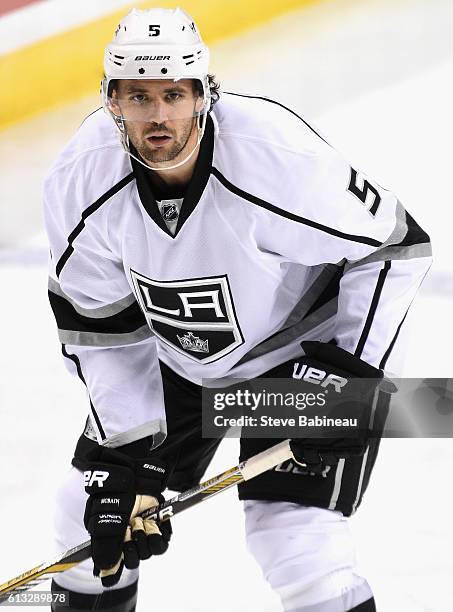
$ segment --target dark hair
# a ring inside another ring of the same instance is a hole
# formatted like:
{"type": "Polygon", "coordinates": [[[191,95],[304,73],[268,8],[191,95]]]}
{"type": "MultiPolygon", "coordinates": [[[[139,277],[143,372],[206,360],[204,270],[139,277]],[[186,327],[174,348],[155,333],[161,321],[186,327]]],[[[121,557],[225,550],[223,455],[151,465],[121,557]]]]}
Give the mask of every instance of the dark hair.
{"type": "MultiPolygon", "coordinates": [[[[220,98],[220,83],[216,80],[215,75],[209,74],[207,76],[208,80],[208,84],[211,94],[211,103],[209,111],[210,112],[215,104],[220,98]]],[[[197,80],[195,85],[197,92],[201,95],[203,95],[203,91],[202,87],[201,82],[197,80]]]]}

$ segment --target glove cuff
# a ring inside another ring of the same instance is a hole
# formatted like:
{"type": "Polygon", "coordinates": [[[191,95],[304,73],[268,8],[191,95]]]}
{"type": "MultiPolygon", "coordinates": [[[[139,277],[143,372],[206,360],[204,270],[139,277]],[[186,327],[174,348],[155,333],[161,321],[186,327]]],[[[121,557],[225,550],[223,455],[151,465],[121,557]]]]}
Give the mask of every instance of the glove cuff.
{"type": "Polygon", "coordinates": [[[333,344],[326,343],[315,341],[302,341],[301,346],[308,358],[316,359],[326,365],[330,365],[342,370],[347,374],[361,378],[370,378],[383,379],[383,374],[382,370],[378,369],[345,350],[333,344]]]}
{"type": "Polygon", "coordinates": [[[166,463],[157,458],[148,458],[150,457],[135,460],[135,486],[137,494],[144,494],[153,496],[158,498],[166,487],[168,479],[167,468],[166,463]]]}

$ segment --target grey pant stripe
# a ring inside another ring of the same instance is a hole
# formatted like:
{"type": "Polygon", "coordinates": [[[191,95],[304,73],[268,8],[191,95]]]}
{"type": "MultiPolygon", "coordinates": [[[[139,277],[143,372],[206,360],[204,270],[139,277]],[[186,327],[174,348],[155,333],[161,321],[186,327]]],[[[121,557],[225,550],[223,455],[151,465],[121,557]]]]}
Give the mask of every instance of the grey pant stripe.
{"type": "MultiPolygon", "coordinates": [[[[362,460],[362,462],[358,485],[356,498],[353,504],[351,513],[355,512],[359,501],[362,489],[364,476],[368,459],[369,450],[369,446],[368,446],[362,460]]],[[[369,428],[372,430],[374,425],[374,421],[377,407],[378,400],[380,396],[381,391],[377,388],[374,395],[372,408],[370,418],[369,428]]]]}
{"type": "Polygon", "coordinates": [[[370,430],[372,430],[374,426],[374,421],[377,407],[377,403],[380,396],[380,392],[379,388],[376,388],[373,399],[373,402],[370,417],[369,426],[370,430]]]}
{"type": "Polygon", "coordinates": [[[354,513],[356,509],[360,496],[362,488],[364,475],[368,457],[369,450],[368,446],[362,460],[362,464],[360,474],[358,485],[356,498],[353,504],[352,509],[352,513],[354,513]]]}
{"type": "Polygon", "coordinates": [[[341,488],[343,472],[344,471],[345,459],[339,459],[336,470],[334,486],[328,509],[335,510],[341,488]]]}

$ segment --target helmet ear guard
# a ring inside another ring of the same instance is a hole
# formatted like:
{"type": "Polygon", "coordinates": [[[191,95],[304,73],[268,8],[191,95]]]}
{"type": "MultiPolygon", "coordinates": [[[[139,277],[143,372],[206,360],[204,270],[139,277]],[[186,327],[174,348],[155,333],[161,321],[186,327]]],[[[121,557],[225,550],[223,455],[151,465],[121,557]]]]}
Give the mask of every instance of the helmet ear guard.
{"type": "MultiPolygon", "coordinates": [[[[102,105],[106,113],[112,117],[119,131],[122,144],[128,155],[132,156],[125,121],[129,119],[112,111],[112,95],[115,83],[118,79],[139,80],[158,80],[167,79],[176,82],[183,79],[193,79],[200,83],[202,87],[196,88],[200,93],[192,116],[196,118],[198,134],[197,143],[193,151],[180,163],[155,170],[167,170],[180,166],[191,157],[200,143],[205,130],[207,115],[211,106],[211,95],[208,78],[209,50],[204,44],[194,22],[188,14],[178,9],[156,9],[142,10],[134,9],[122,19],[111,42],[105,49],[104,60],[104,69],[105,75],[101,85],[102,105]]],[[[147,167],[153,169],[141,160],[135,159],[147,167]]],[[[144,116],[138,120],[147,121],[144,116]]]]}

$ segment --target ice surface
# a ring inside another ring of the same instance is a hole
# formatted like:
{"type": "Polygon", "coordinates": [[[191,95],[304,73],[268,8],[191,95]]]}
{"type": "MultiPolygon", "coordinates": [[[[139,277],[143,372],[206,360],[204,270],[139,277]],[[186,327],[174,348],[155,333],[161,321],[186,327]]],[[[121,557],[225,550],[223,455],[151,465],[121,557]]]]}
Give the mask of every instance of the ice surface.
{"type": "MultiPolygon", "coordinates": [[[[396,192],[407,207],[433,237],[436,262],[405,324],[409,346],[406,376],[453,377],[450,349],[453,339],[450,321],[453,291],[449,234],[452,226],[451,173],[453,51],[447,40],[453,21],[451,4],[442,1],[430,3],[415,1],[327,2],[328,14],[312,7],[212,49],[216,70],[230,88],[269,94],[299,110],[306,108],[334,144],[354,162],[396,192]]],[[[91,98],[7,131],[0,138],[0,163],[2,170],[0,221],[0,279],[1,287],[0,414],[1,432],[0,463],[2,539],[0,549],[0,582],[52,556],[52,500],[57,483],[64,475],[86,414],[84,388],[64,370],[54,323],[46,300],[46,249],[40,218],[40,184],[46,167],[80,121],[80,117],[97,102],[91,98]]],[[[362,569],[374,588],[380,612],[448,612],[453,602],[453,535],[451,525],[451,473],[453,446],[450,440],[385,440],[364,503],[351,521],[362,569]]],[[[175,534],[168,554],[143,564],[139,610],[160,609],[189,612],[275,612],[281,608],[244,546],[242,510],[234,491],[226,492],[173,520],[175,534]]],[[[211,475],[237,463],[237,441],[225,441],[209,470],[211,475]]]]}

